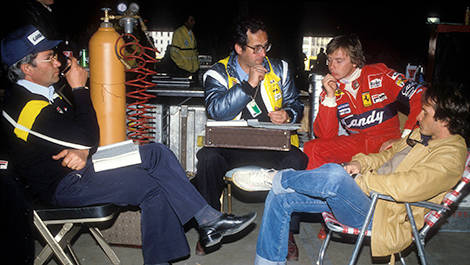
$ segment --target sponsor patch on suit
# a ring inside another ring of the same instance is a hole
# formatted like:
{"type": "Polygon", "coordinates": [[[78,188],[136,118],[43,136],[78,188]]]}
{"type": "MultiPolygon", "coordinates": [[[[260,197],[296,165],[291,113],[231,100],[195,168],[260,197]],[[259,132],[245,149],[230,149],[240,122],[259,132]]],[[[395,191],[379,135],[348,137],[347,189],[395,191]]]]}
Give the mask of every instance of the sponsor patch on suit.
{"type": "Polygon", "coordinates": [[[370,75],[369,77],[368,75],[369,83],[369,87],[370,89],[374,89],[377,88],[382,87],[382,76],[378,75],[380,76],[374,75],[370,75]]]}
{"type": "Polygon", "coordinates": [[[348,114],[351,113],[351,109],[350,108],[349,103],[346,103],[339,105],[337,108],[339,116],[343,116],[348,114]]]}
{"type": "Polygon", "coordinates": [[[372,102],[371,97],[369,92],[365,92],[363,93],[362,94],[362,99],[364,107],[368,107],[372,105],[372,102]]]}
{"type": "Polygon", "coordinates": [[[387,95],[386,97],[385,93],[382,93],[378,94],[372,95],[372,101],[374,104],[382,102],[387,99],[387,95]]]}

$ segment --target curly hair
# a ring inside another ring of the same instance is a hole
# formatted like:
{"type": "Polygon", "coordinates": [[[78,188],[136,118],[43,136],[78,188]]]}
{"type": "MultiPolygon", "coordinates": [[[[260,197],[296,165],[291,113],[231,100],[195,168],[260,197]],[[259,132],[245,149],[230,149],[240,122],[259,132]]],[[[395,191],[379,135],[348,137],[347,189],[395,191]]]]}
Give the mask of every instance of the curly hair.
{"type": "Polygon", "coordinates": [[[433,107],[435,111],[434,119],[447,122],[447,128],[451,134],[458,134],[465,138],[468,146],[470,143],[470,98],[469,91],[470,87],[465,83],[459,82],[461,83],[447,81],[447,82],[439,84],[434,84],[426,90],[422,98],[423,104],[426,102],[430,102],[434,103],[433,107]]]}
{"type": "Polygon", "coordinates": [[[249,18],[241,21],[235,26],[234,37],[234,44],[238,44],[242,47],[244,48],[247,44],[247,39],[248,39],[247,35],[248,29],[251,33],[255,33],[261,30],[266,32],[266,26],[263,21],[257,18],[249,18]]]}
{"type": "Polygon", "coordinates": [[[365,57],[363,51],[362,45],[357,35],[353,34],[347,35],[342,35],[334,37],[327,45],[326,52],[328,55],[333,53],[340,48],[344,49],[348,54],[351,59],[352,63],[357,65],[358,68],[362,68],[365,64],[365,57]]]}

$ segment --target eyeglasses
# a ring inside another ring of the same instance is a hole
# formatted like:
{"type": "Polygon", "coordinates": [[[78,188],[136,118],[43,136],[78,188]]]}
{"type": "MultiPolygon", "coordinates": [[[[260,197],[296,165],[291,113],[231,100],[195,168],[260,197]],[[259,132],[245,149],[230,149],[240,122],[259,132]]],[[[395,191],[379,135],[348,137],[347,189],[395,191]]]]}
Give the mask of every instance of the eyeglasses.
{"type": "Polygon", "coordinates": [[[272,46],[271,43],[267,43],[267,44],[263,46],[264,45],[257,45],[253,47],[248,45],[245,45],[245,46],[250,48],[253,49],[254,53],[257,54],[261,53],[264,50],[266,53],[269,52],[272,46]]]}
{"type": "Polygon", "coordinates": [[[415,128],[417,127],[419,123],[417,122],[411,131],[408,135],[406,139],[406,144],[413,148],[416,144],[420,144],[427,145],[427,141],[426,136],[423,136],[422,134],[422,139],[421,141],[413,139],[410,138],[411,135],[414,129],[415,128]]]}
{"type": "Polygon", "coordinates": [[[422,141],[414,140],[416,139],[411,139],[410,137],[412,133],[413,132],[410,132],[407,137],[406,142],[410,147],[414,147],[417,144],[423,144],[423,142],[422,141]]]}
{"type": "Polygon", "coordinates": [[[54,53],[56,54],[51,55],[48,59],[39,60],[36,62],[46,62],[51,63],[55,61],[58,61],[58,54],[54,53]]]}

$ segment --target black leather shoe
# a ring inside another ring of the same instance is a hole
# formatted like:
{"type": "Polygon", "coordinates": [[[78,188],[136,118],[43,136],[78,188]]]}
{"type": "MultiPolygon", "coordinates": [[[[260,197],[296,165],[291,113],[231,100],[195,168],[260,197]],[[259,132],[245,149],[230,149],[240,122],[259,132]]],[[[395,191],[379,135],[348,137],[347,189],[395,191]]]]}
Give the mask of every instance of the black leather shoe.
{"type": "Polygon", "coordinates": [[[217,219],[210,223],[199,227],[199,231],[200,235],[200,240],[201,244],[205,247],[209,247],[219,243],[224,236],[231,235],[235,234],[241,231],[254,221],[256,217],[256,212],[254,212],[244,216],[237,216],[224,214],[217,219]]]}

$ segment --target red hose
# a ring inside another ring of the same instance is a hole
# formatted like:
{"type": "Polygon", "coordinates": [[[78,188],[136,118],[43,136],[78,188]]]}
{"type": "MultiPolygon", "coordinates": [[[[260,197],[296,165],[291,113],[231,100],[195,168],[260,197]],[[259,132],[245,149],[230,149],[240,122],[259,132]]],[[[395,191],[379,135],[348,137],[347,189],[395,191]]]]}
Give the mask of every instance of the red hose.
{"type": "Polygon", "coordinates": [[[146,93],[147,89],[155,86],[155,84],[147,80],[148,76],[155,75],[156,72],[147,68],[147,64],[158,62],[155,58],[156,49],[144,46],[140,44],[138,39],[133,34],[122,34],[120,38],[128,37],[133,40],[127,41],[117,52],[119,57],[126,62],[131,65],[130,69],[126,68],[126,72],[135,73],[135,78],[125,82],[127,89],[126,95],[128,99],[126,115],[127,115],[127,137],[140,145],[154,141],[154,137],[150,133],[156,129],[151,122],[152,118],[151,113],[154,107],[149,104],[149,100],[156,96],[146,93]],[[126,53],[126,47],[131,47],[132,53],[126,53]]]}

